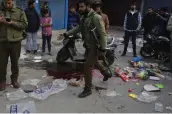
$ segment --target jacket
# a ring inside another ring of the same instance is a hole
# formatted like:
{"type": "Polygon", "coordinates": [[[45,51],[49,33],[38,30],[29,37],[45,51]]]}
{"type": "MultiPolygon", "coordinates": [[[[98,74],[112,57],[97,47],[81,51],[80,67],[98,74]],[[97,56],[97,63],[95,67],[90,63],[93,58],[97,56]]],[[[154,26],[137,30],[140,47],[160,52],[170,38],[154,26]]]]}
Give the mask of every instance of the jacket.
{"type": "Polygon", "coordinates": [[[156,17],[155,13],[148,13],[144,16],[143,21],[143,25],[144,29],[148,30],[149,31],[150,31],[154,28],[155,24],[156,17]]]}
{"type": "Polygon", "coordinates": [[[68,18],[68,30],[72,29],[71,28],[71,26],[72,26],[76,27],[79,23],[80,21],[80,17],[78,13],[70,13],[69,11],[68,18]]]}
{"type": "Polygon", "coordinates": [[[94,38],[91,32],[92,29],[96,27],[97,37],[98,35],[98,41],[100,42],[98,42],[102,49],[106,49],[107,45],[107,35],[105,29],[104,23],[101,16],[96,13],[95,13],[93,9],[91,9],[91,10],[88,14],[87,16],[83,16],[81,17],[81,21],[79,25],[73,29],[67,32],[68,37],[69,35],[73,35],[78,33],[81,32],[84,42],[85,46],[88,48],[95,48],[97,46],[97,42],[94,38]]]}
{"type": "Polygon", "coordinates": [[[127,31],[136,31],[140,30],[142,22],[141,21],[141,16],[139,12],[135,11],[134,14],[130,11],[126,13],[124,21],[124,30],[127,31]]]}
{"type": "Polygon", "coordinates": [[[15,6],[12,7],[12,9],[8,10],[5,9],[2,3],[0,10],[0,14],[11,19],[14,23],[10,24],[12,25],[3,24],[5,23],[0,23],[0,42],[6,41],[13,42],[22,41],[20,40],[24,39],[23,34],[28,24],[26,16],[23,10],[15,6]]]}
{"type": "Polygon", "coordinates": [[[36,10],[34,9],[27,8],[25,11],[28,22],[28,25],[26,29],[26,32],[33,33],[38,31],[40,26],[40,19],[38,14],[36,10]]]}
{"type": "Polygon", "coordinates": [[[109,26],[109,20],[107,15],[103,13],[101,13],[102,18],[105,25],[105,29],[108,34],[109,26]]]}

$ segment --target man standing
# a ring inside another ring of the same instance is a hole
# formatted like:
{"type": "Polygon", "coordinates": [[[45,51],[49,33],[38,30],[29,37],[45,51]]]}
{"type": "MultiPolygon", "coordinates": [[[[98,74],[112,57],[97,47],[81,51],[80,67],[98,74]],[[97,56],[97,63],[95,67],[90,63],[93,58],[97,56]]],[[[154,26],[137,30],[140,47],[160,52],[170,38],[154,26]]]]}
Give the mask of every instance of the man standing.
{"type": "Polygon", "coordinates": [[[13,0],[3,0],[0,9],[0,72],[0,91],[1,91],[5,90],[6,86],[6,79],[7,69],[8,59],[10,55],[11,65],[11,69],[12,73],[11,78],[11,84],[12,84],[14,88],[19,88],[20,86],[17,80],[18,80],[19,70],[18,64],[18,60],[20,56],[21,48],[21,42],[23,39],[23,33],[25,29],[27,26],[27,21],[25,13],[20,9],[15,6],[13,0]]]}
{"type": "Polygon", "coordinates": [[[104,76],[104,77],[103,81],[107,81],[109,77],[113,76],[112,75],[109,71],[107,67],[103,66],[103,63],[99,61],[98,62],[98,57],[100,54],[104,54],[107,44],[107,36],[105,30],[104,24],[102,19],[101,16],[94,12],[93,9],[91,9],[92,2],[88,0],[80,0],[79,3],[79,9],[80,13],[82,16],[81,22],[78,26],[64,34],[66,36],[64,37],[76,34],[80,32],[82,33],[82,36],[84,40],[84,44],[86,49],[86,61],[84,65],[84,71],[85,77],[84,75],[85,82],[85,86],[84,90],[80,95],[79,93],[79,98],[82,98],[90,95],[91,94],[92,94],[91,90],[92,84],[92,74],[91,70],[94,66],[101,71],[101,72],[104,76]],[[98,35],[99,37],[99,45],[102,47],[98,48],[97,46],[98,44],[93,35],[91,31],[91,30],[95,28],[96,28],[97,37],[98,35]]]}
{"type": "Polygon", "coordinates": [[[74,7],[70,6],[72,7],[69,7],[68,21],[68,26],[67,30],[73,29],[72,28],[77,26],[78,25],[80,21],[80,17],[78,13],[76,12],[74,7]]]}
{"type": "Polygon", "coordinates": [[[102,18],[104,23],[106,32],[108,33],[109,27],[109,20],[107,15],[102,12],[101,8],[101,4],[98,4],[97,6],[97,3],[94,9],[99,15],[101,15],[102,18]]]}
{"type": "Polygon", "coordinates": [[[144,34],[144,39],[145,39],[147,34],[151,34],[153,27],[154,29],[155,23],[156,15],[153,11],[153,8],[149,7],[151,8],[148,8],[148,11],[144,17],[143,20],[144,34]]]}
{"type": "Polygon", "coordinates": [[[124,45],[125,43],[124,50],[122,56],[125,56],[126,54],[127,49],[130,37],[132,37],[133,51],[133,56],[136,57],[136,37],[137,31],[139,31],[141,27],[141,17],[140,13],[136,10],[136,4],[135,3],[131,4],[131,8],[130,6],[131,9],[126,13],[124,23],[125,37],[125,41],[124,45]]]}
{"type": "Polygon", "coordinates": [[[49,12],[49,17],[51,17],[51,11],[48,5],[48,4],[47,0],[45,3],[44,1],[44,4],[42,8],[41,9],[41,14],[43,18],[44,16],[44,12],[43,14],[44,10],[48,10],[49,12]]]}
{"type": "Polygon", "coordinates": [[[28,26],[26,30],[27,34],[26,47],[26,52],[29,53],[32,51],[33,48],[34,55],[35,54],[37,53],[37,48],[38,50],[37,46],[37,42],[36,39],[37,33],[39,29],[40,25],[40,19],[38,14],[36,10],[35,9],[35,0],[29,0],[28,5],[28,7],[25,11],[28,21],[28,26]],[[31,45],[31,39],[33,43],[33,45],[32,47],[31,45]],[[32,48],[31,50],[31,46],[32,48]]]}

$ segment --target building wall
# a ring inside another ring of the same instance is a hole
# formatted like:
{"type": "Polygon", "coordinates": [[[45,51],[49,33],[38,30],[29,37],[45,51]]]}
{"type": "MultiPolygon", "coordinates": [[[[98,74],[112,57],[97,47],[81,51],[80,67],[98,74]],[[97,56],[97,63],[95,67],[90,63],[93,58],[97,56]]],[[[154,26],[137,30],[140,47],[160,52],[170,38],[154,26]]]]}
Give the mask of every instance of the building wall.
{"type": "MultiPolygon", "coordinates": [[[[103,2],[103,12],[107,14],[109,18],[110,22],[110,25],[119,26],[123,26],[125,14],[128,10],[129,6],[133,1],[134,3],[134,0],[102,0],[103,2]]],[[[141,0],[136,0],[137,7],[138,11],[142,10],[140,8],[141,4],[141,0]]]]}
{"type": "MultiPolygon", "coordinates": [[[[67,13],[66,11],[67,9],[66,2],[69,0],[35,0],[36,2],[36,9],[40,16],[41,16],[40,14],[40,10],[44,2],[47,1],[49,2],[49,8],[50,8],[53,21],[53,29],[56,30],[62,29],[66,29],[67,25],[67,18],[66,20],[67,16],[66,17],[67,13]]],[[[27,9],[27,6],[28,0],[16,0],[16,4],[24,10],[26,7],[27,9]]]]}

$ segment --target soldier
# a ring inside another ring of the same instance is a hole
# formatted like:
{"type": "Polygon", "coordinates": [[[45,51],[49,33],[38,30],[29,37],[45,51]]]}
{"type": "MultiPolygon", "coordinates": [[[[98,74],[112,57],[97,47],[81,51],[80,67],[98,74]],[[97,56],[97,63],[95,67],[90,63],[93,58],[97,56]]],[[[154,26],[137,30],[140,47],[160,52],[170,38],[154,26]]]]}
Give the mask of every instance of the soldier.
{"type": "Polygon", "coordinates": [[[100,70],[104,77],[103,81],[107,81],[109,77],[113,76],[112,75],[109,71],[108,68],[103,65],[102,62],[98,61],[98,56],[104,54],[107,44],[107,37],[104,25],[104,23],[101,16],[99,15],[91,8],[92,2],[88,0],[80,0],[78,4],[79,6],[79,10],[82,17],[81,16],[81,21],[79,25],[73,29],[65,33],[64,34],[65,37],[76,34],[80,32],[82,33],[82,36],[84,40],[84,46],[86,49],[86,61],[84,65],[84,71],[85,77],[84,75],[85,83],[85,87],[83,92],[77,97],[82,98],[83,98],[92,94],[91,90],[92,84],[92,74],[91,70],[94,66],[95,67],[100,70]],[[93,36],[92,35],[91,30],[96,27],[96,32],[98,37],[99,35],[98,41],[99,39],[99,45],[101,46],[98,50],[97,45],[97,43],[93,36]]]}
{"type": "Polygon", "coordinates": [[[7,69],[8,59],[10,55],[11,65],[11,69],[12,73],[11,78],[11,84],[12,84],[14,88],[19,88],[20,86],[17,80],[18,80],[19,70],[18,64],[18,60],[20,56],[21,48],[21,42],[23,38],[23,34],[25,29],[27,26],[27,21],[25,13],[14,5],[14,0],[3,0],[2,3],[2,5],[0,9],[0,56],[1,54],[0,59],[0,91],[1,91],[5,90],[6,86],[6,79],[7,69]]]}

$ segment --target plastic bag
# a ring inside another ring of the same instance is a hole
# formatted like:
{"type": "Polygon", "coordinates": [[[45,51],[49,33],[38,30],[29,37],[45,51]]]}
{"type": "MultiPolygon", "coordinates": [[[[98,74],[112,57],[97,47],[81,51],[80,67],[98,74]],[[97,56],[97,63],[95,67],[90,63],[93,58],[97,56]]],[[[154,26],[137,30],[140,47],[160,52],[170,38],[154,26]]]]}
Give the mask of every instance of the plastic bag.
{"type": "Polygon", "coordinates": [[[118,93],[115,91],[108,90],[106,96],[112,97],[117,96],[122,96],[122,94],[118,93]]]}
{"type": "Polygon", "coordinates": [[[163,112],[164,108],[162,103],[160,102],[156,103],[155,104],[155,111],[159,112],[163,112]]]}
{"type": "Polygon", "coordinates": [[[6,105],[6,109],[7,113],[13,114],[22,113],[36,113],[36,111],[35,102],[33,101],[28,101],[30,102],[18,103],[14,104],[6,105]]]}
{"type": "Polygon", "coordinates": [[[156,100],[158,97],[153,95],[151,95],[147,92],[145,91],[144,90],[141,94],[136,96],[137,100],[142,101],[140,102],[145,102],[149,103],[156,100]]]}
{"type": "Polygon", "coordinates": [[[44,100],[48,98],[49,96],[60,92],[66,89],[67,87],[67,82],[65,80],[57,79],[58,80],[54,80],[52,84],[48,84],[47,86],[43,87],[40,88],[35,90],[31,93],[29,95],[30,97],[38,100],[44,100]]]}
{"type": "Polygon", "coordinates": [[[37,86],[38,88],[38,83],[42,80],[36,79],[27,79],[29,80],[25,80],[20,84],[25,85],[30,85],[37,86]]]}
{"type": "Polygon", "coordinates": [[[28,97],[28,96],[20,87],[17,91],[9,93],[6,94],[7,98],[8,99],[12,101],[17,100],[23,99],[28,97]]]}

